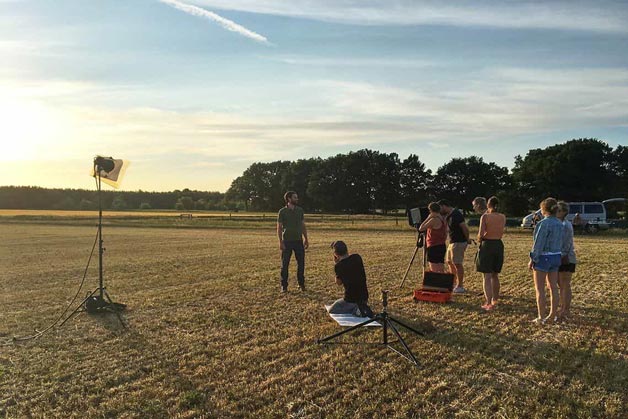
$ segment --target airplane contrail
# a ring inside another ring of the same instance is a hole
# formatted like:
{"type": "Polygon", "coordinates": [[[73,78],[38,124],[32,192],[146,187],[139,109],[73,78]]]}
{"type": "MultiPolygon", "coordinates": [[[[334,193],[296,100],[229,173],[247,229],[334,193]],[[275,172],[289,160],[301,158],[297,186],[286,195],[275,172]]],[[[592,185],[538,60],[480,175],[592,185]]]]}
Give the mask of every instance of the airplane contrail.
{"type": "Polygon", "coordinates": [[[271,45],[266,37],[250,30],[230,20],[220,16],[217,14],[199,7],[181,2],[177,0],[158,0],[161,2],[189,14],[195,16],[206,18],[216,22],[226,29],[240,34],[261,43],[271,45]]]}

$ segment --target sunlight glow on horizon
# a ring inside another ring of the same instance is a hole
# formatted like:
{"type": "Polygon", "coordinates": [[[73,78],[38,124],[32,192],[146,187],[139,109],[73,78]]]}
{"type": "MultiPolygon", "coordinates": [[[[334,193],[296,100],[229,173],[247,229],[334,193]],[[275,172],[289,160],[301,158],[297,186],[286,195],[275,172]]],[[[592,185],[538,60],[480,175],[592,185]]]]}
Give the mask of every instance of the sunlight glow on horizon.
{"type": "Polygon", "coordinates": [[[251,163],[326,157],[367,148],[406,157],[414,153],[433,172],[454,157],[478,156],[511,169],[516,155],[579,137],[599,138],[613,146],[628,143],[628,30],[620,24],[628,14],[628,4],[606,1],[605,6],[556,2],[542,7],[534,0],[508,4],[491,0],[472,7],[460,1],[445,5],[435,2],[402,0],[395,9],[383,0],[368,3],[299,0],[292,4],[276,0],[184,0],[188,12],[200,8],[218,11],[225,21],[208,22],[159,2],[81,2],[76,0],[0,2],[0,118],[0,185],[91,188],[94,182],[86,174],[95,155],[106,155],[134,162],[121,189],[160,191],[188,189],[224,191],[251,163]],[[232,29],[227,20],[273,41],[272,48],[232,29]],[[523,9],[527,15],[524,22],[518,17],[523,9]]]}

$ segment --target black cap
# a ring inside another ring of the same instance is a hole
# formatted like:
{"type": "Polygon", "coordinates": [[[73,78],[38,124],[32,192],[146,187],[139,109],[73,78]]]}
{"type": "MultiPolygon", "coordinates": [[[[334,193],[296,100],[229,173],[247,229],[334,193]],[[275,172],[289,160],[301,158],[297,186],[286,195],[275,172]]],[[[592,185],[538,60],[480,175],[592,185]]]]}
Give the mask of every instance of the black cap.
{"type": "Polygon", "coordinates": [[[346,244],[342,241],[334,241],[331,245],[331,247],[337,255],[345,255],[348,253],[348,249],[346,244]]]}

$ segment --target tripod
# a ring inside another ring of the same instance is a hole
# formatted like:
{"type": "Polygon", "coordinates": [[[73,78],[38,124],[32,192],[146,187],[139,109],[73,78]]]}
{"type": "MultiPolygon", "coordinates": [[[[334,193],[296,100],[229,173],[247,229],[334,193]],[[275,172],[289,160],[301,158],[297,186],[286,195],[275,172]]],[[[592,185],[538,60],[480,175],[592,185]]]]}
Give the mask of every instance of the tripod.
{"type": "Polygon", "coordinates": [[[406,270],[401,282],[398,288],[402,288],[404,284],[413,263],[420,248],[424,247],[424,233],[418,231],[418,224],[416,224],[415,227],[417,230],[417,240],[414,252],[406,270]]]}
{"type": "Polygon", "coordinates": [[[382,290],[382,300],[383,308],[382,312],[367,320],[361,323],[326,337],[317,340],[317,343],[322,344],[327,342],[340,336],[366,326],[371,323],[376,322],[380,323],[383,328],[382,344],[405,358],[417,366],[420,364],[400,334],[395,324],[399,325],[418,335],[424,336],[425,334],[411,327],[392,316],[388,314],[387,310],[388,290],[382,290]],[[389,343],[388,336],[388,329],[392,330],[405,350],[405,354],[396,349],[389,343]]]}
{"type": "Polygon", "coordinates": [[[104,285],[103,272],[103,256],[105,249],[103,246],[102,233],[102,222],[101,177],[101,171],[109,172],[114,168],[108,165],[110,160],[97,157],[94,161],[94,176],[96,180],[98,195],[98,206],[99,210],[98,227],[98,237],[97,237],[99,253],[99,284],[97,288],[92,291],[60,325],[63,326],[71,317],[80,312],[86,311],[90,314],[108,312],[113,312],[118,318],[123,327],[126,327],[119,313],[126,308],[126,304],[117,303],[113,302],[104,285]]]}

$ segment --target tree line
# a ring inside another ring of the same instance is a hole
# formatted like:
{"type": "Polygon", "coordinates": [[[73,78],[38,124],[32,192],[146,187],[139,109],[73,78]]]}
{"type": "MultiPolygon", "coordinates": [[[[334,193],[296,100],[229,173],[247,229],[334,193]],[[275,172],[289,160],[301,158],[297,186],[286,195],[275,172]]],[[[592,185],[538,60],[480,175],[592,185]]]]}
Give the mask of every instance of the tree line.
{"type": "Polygon", "coordinates": [[[538,206],[538,202],[549,195],[571,201],[594,201],[616,196],[625,197],[628,193],[628,147],[620,146],[614,149],[598,139],[574,139],[565,143],[529,151],[524,157],[516,156],[512,171],[477,156],[454,158],[433,172],[422,163],[418,155],[412,154],[403,160],[395,153],[386,153],[365,149],[324,159],[318,158],[252,164],[242,175],[235,179],[226,194],[227,199],[243,203],[247,209],[267,211],[276,210],[282,202],[282,195],[287,189],[299,192],[301,205],[308,211],[367,213],[378,210],[384,213],[395,209],[426,205],[429,201],[444,198],[463,210],[470,210],[473,197],[496,195],[500,198],[501,210],[510,215],[521,215],[538,206]]]}
{"type": "MultiPolygon", "coordinates": [[[[365,149],[325,158],[316,158],[251,164],[242,174],[234,180],[226,193],[198,191],[186,189],[169,192],[123,191],[102,190],[102,204],[104,209],[122,210],[127,209],[228,210],[276,211],[283,203],[283,195],[286,190],[294,190],[299,193],[301,205],[309,212],[359,213],[388,212],[407,207],[422,206],[435,199],[446,198],[463,210],[470,210],[473,197],[496,195],[500,198],[502,211],[512,216],[524,215],[530,209],[538,207],[538,202],[546,196],[552,196],[571,201],[595,201],[613,197],[626,197],[628,193],[628,146],[619,146],[614,149],[598,139],[575,139],[564,143],[530,151],[524,156],[516,156],[514,167],[510,170],[477,156],[453,158],[432,173],[415,153],[402,160],[397,154],[365,149]]],[[[97,209],[97,191],[74,189],[49,189],[34,187],[0,186],[0,208],[29,209],[97,209]]]]}
{"type": "MultiPolygon", "coordinates": [[[[243,209],[244,205],[225,201],[225,194],[220,192],[212,192],[198,191],[186,189],[169,192],[125,191],[115,191],[103,189],[101,193],[102,208],[112,210],[129,210],[172,209],[184,211],[199,210],[237,210],[239,204],[243,209]]],[[[95,190],[73,189],[51,189],[36,187],[5,186],[0,188],[0,208],[11,209],[44,209],[67,210],[94,210],[98,208],[98,195],[95,190]]]]}

